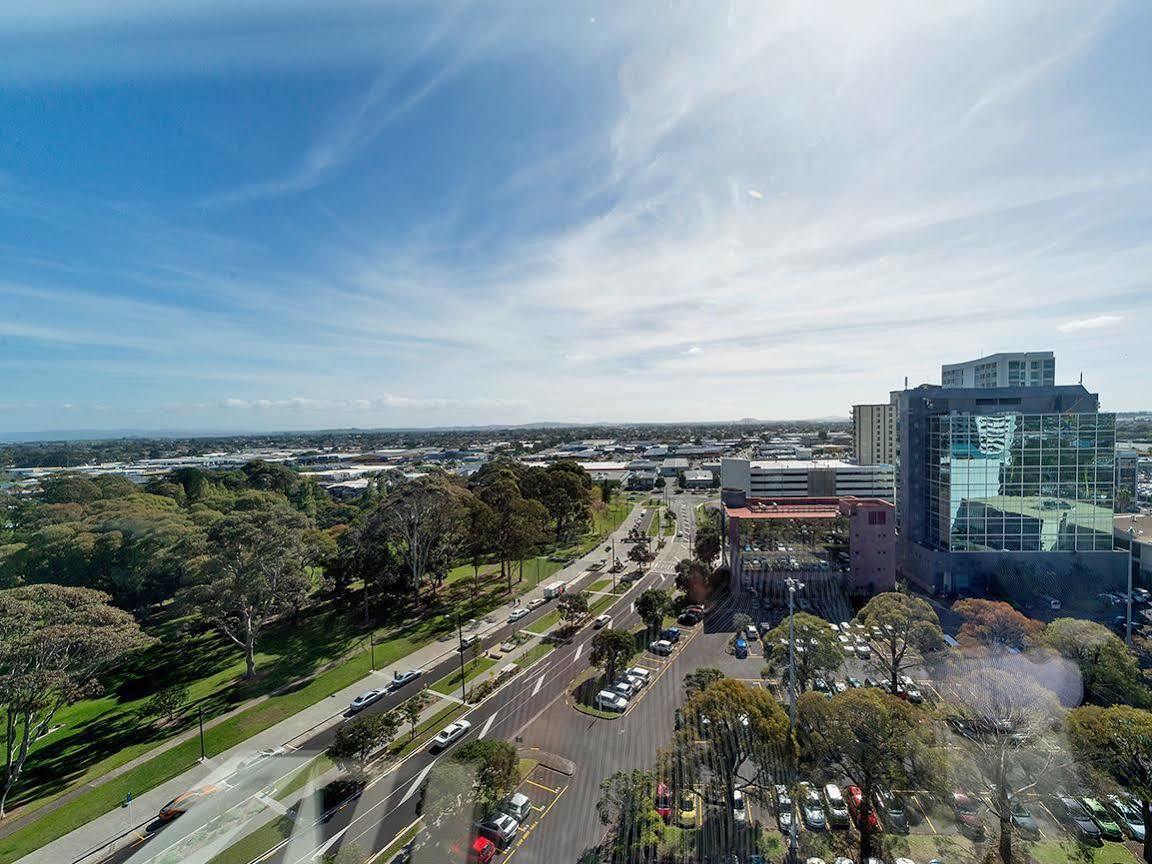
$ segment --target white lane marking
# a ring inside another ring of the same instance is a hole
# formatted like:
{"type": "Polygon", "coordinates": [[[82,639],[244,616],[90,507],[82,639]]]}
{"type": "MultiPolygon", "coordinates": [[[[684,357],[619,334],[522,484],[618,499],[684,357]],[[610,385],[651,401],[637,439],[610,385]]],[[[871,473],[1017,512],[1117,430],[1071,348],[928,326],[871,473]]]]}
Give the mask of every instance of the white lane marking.
{"type": "Polygon", "coordinates": [[[413,796],[429,773],[436,760],[432,762],[421,771],[413,781],[408,790],[398,803],[403,804],[413,796]]]}
{"type": "Polygon", "coordinates": [[[635,601],[631,601],[630,604],[630,613],[634,613],[635,611],[635,601]]]}
{"type": "Polygon", "coordinates": [[[322,845],[316,849],[313,855],[314,859],[318,859],[334,845],[336,844],[343,835],[351,826],[349,825],[342,829],[322,845]]]}
{"type": "Polygon", "coordinates": [[[584,645],[582,642],[578,647],[576,651],[574,656],[574,660],[579,660],[583,650],[584,645]]]}
{"type": "Polygon", "coordinates": [[[545,676],[541,675],[537,680],[534,688],[531,695],[535,697],[540,690],[544,681],[545,676]]]}
{"type": "Polygon", "coordinates": [[[480,732],[478,738],[482,739],[487,735],[496,718],[496,713],[493,713],[485,723],[480,732]]]}

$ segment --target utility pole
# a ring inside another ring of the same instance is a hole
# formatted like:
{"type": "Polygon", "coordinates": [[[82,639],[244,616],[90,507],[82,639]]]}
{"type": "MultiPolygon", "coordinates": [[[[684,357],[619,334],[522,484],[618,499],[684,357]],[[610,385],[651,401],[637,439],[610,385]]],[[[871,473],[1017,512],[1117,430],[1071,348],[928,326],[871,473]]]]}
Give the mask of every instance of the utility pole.
{"type": "Polygon", "coordinates": [[[201,757],[200,758],[202,762],[207,760],[206,751],[203,716],[203,707],[202,705],[198,707],[199,737],[201,753],[201,757]]]}
{"type": "Polygon", "coordinates": [[[376,670],[374,647],[374,632],[369,635],[370,646],[371,668],[372,672],[376,670]]]}
{"type": "MultiPolygon", "coordinates": [[[[789,722],[790,738],[794,740],[796,721],[795,660],[794,617],[796,590],[802,589],[805,585],[790,577],[785,580],[788,589],[789,605],[789,722]]],[[[796,820],[794,814],[790,820],[788,860],[790,864],[797,864],[798,858],[798,845],[796,820]]]]}
{"type": "Polygon", "coordinates": [[[454,615],[458,630],[458,637],[459,641],[458,650],[460,661],[461,689],[461,699],[467,705],[467,700],[465,682],[465,650],[463,642],[462,627],[460,620],[459,613],[454,611],[454,615]]]}

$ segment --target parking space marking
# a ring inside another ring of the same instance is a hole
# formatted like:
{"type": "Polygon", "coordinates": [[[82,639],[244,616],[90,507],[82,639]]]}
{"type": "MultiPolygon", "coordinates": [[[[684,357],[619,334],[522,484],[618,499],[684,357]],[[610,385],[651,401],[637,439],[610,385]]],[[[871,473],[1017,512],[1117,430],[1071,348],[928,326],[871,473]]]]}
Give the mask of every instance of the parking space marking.
{"type": "Polygon", "coordinates": [[[546,791],[552,794],[557,794],[559,790],[554,788],[549,787],[535,781],[527,777],[524,782],[537,787],[546,791]]]}

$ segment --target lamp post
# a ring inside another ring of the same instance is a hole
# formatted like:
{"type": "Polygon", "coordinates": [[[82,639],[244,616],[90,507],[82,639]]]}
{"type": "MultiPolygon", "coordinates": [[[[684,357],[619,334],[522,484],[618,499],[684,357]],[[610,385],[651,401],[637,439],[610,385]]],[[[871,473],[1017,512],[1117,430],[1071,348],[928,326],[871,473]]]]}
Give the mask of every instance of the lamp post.
{"type": "MultiPolygon", "coordinates": [[[[794,615],[795,605],[795,593],[798,589],[802,589],[804,585],[794,578],[788,577],[785,581],[788,589],[789,607],[789,722],[790,738],[794,738],[796,721],[795,662],[794,615]]],[[[793,815],[789,823],[789,843],[788,858],[789,864],[797,864],[798,856],[798,842],[796,821],[793,815]]]]}
{"type": "Polygon", "coordinates": [[[460,659],[461,691],[461,698],[464,703],[467,704],[465,681],[465,658],[464,660],[465,651],[462,632],[462,626],[460,620],[459,613],[454,611],[454,615],[458,630],[458,651],[460,659]]]}
{"type": "Polygon", "coordinates": [[[199,737],[201,753],[201,761],[207,760],[203,718],[203,707],[201,704],[198,708],[199,737]]]}
{"type": "Polygon", "coordinates": [[[375,671],[376,667],[375,660],[375,655],[374,650],[375,646],[374,641],[374,632],[370,634],[369,638],[370,644],[370,654],[371,670],[375,671]]]}

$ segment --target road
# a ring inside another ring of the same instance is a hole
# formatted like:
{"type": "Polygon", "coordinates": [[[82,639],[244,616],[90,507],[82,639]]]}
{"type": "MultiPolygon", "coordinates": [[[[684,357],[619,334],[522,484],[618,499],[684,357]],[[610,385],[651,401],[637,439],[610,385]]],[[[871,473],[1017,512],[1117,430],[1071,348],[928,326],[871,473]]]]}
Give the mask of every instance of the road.
{"type": "MultiPolygon", "coordinates": [[[[314,826],[303,812],[299,813],[293,837],[268,860],[288,864],[313,860],[321,850],[334,850],[344,843],[354,843],[371,853],[385,848],[416,819],[417,790],[436,761],[443,756],[420,749],[364,791],[360,798],[314,826]]],[[[588,666],[589,644],[595,631],[589,625],[488,699],[461,716],[473,725],[465,741],[478,736],[509,740],[523,737],[553,705],[586,722],[593,719],[576,712],[561,701],[571,680],[588,666]]],[[[648,587],[672,588],[675,562],[686,556],[698,496],[682,495],[671,499],[678,514],[683,537],[670,539],[644,576],[606,610],[620,628],[640,623],[631,606],[636,594],[648,587]]],[[[208,860],[198,855],[193,858],[178,854],[180,841],[206,821],[185,817],[158,831],[148,843],[121,851],[107,860],[113,863],[208,860]]],[[[550,602],[514,624],[504,626],[483,638],[484,648],[498,644],[554,609],[550,602]]],[[[292,757],[304,761],[322,752],[332,742],[337,726],[308,739],[292,757]]],[[[213,802],[213,813],[226,812],[252,796],[251,784],[241,789],[228,790],[213,802]]],[[[365,710],[364,714],[389,711],[417,691],[419,684],[410,684],[365,710]]],[[[422,681],[433,682],[457,669],[458,659],[450,658],[425,671],[422,681]]],[[[534,836],[549,836],[547,831],[537,831],[534,836]]]]}

